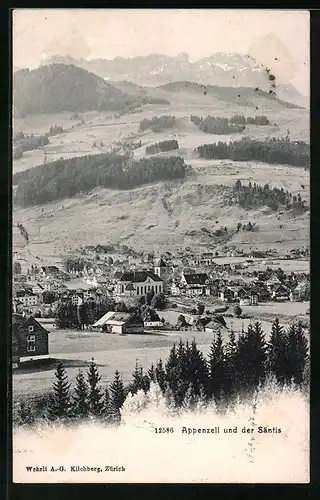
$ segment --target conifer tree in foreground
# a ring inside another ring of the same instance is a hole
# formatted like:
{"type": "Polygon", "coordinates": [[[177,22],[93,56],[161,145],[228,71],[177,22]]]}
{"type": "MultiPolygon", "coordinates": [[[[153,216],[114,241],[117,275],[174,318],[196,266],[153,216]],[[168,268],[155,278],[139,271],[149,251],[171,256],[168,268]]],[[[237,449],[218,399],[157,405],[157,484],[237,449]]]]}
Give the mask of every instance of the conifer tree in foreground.
{"type": "Polygon", "coordinates": [[[126,397],[126,393],[120,374],[118,370],[116,370],[114,379],[110,387],[110,391],[111,395],[110,400],[110,406],[111,416],[112,422],[120,424],[121,418],[120,410],[124,402],[126,397]]]}
{"type": "Polygon", "coordinates": [[[172,393],[174,397],[176,393],[178,385],[177,372],[178,359],[176,350],[176,346],[175,343],[174,343],[170,351],[169,356],[166,361],[165,368],[167,387],[172,393]]]}
{"type": "Polygon", "coordinates": [[[225,359],[224,363],[225,369],[225,386],[224,388],[226,396],[231,397],[236,392],[237,382],[236,359],[238,347],[235,334],[232,329],[229,336],[229,340],[224,349],[225,359]]]}
{"type": "Polygon", "coordinates": [[[150,382],[156,382],[156,373],[155,368],[153,363],[151,363],[150,368],[148,370],[148,375],[150,382]]]}
{"type": "Polygon", "coordinates": [[[207,390],[209,378],[209,373],[207,363],[201,351],[197,347],[195,339],[193,339],[190,348],[189,362],[188,363],[189,369],[189,373],[192,374],[191,383],[192,394],[195,398],[199,398],[201,395],[205,395],[207,390]]]}
{"type": "Polygon", "coordinates": [[[70,406],[70,385],[63,363],[59,361],[56,368],[55,375],[56,381],[52,383],[53,392],[49,401],[48,414],[50,420],[63,419],[67,418],[69,416],[70,406]]]}
{"type": "Polygon", "coordinates": [[[287,361],[286,366],[287,382],[291,382],[293,380],[294,384],[301,385],[303,382],[303,377],[305,369],[308,359],[308,342],[304,333],[303,328],[301,322],[296,325],[291,325],[287,333],[287,361]]]}
{"type": "Polygon", "coordinates": [[[209,354],[209,375],[208,394],[211,398],[212,394],[217,402],[221,397],[224,392],[225,378],[225,357],[223,344],[222,339],[221,331],[219,330],[214,341],[212,342],[209,354]]]}
{"type": "Polygon", "coordinates": [[[76,383],[74,391],[72,409],[73,416],[77,418],[87,418],[89,414],[89,389],[88,385],[85,380],[83,372],[80,369],[76,378],[76,383]]]}
{"type": "Polygon", "coordinates": [[[157,363],[155,371],[156,376],[156,380],[163,393],[165,392],[166,388],[166,374],[161,357],[157,363]]]}
{"type": "Polygon", "coordinates": [[[265,381],[266,369],[266,362],[267,358],[266,351],[266,344],[261,326],[259,322],[257,322],[253,325],[249,324],[246,333],[239,337],[236,359],[236,367],[238,383],[237,385],[240,392],[252,392],[258,387],[259,383],[265,381]]]}
{"type": "Polygon", "coordinates": [[[108,387],[108,385],[106,385],[104,396],[103,405],[103,412],[106,422],[109,423],[112,421],[112,415],[111,402],[110,395],[108,387]]]}
{"type": "Polygon", "coordinates": [[[185,401],[191,379],[189,369],[190,352],[188,344],[185,346],[181,338],[180,339],[176,353],[177,355],[176,384],[176,388],[174,394],[175,401],[177,406],[181,406],[184,401],[185,401]]]}
{"type": "Polygon", "coordinates": [[[142,391],[146,392],[149,390],[150,386],[150,381],[148,376],[144,375],[142,366],[139,366],[139,364],[137,360],[136,362],[135,369],[132,375],[133,378],[131,383],[129,386],[129,392],[131,392],[131,394],[135,394],[140,390],[144,390],[142,391]]]}
{"type": "Polygon", "coordinates": [[[272,324],[272,329],[270,339],[268,345],[268,361],[267,363],[268,371],[275,376],[278,383],[283,384],[286,378],[287,345],[286,336],[285,336],[283,327],[281,326],[278,318],[276,318],[272,324]]]}
{"type": "Polygon", "coordinates": [[[87,375],[89,387],[89,393],[88,397],[89,405],[89,414],[96,417],[100,416],[102,412],[103,408],[103,400],[102,402],[103,395],[99,383],[101,379],[99,372],[94,360],[91,361],[87,375]]]}

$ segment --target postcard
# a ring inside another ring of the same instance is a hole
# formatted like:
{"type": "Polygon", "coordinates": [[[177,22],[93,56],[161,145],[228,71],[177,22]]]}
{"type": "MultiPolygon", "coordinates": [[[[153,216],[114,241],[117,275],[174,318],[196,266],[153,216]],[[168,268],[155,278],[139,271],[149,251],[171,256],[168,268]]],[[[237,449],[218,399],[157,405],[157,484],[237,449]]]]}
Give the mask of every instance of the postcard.
{"type": "Polygon", "coordinates": [[[18,483],[309,483],[309,469],[310,245],[309,12],[301,10],[131,9],[13,9],[12,143],[13,195],[12,234],[12,388],[13,482],[18,483]]]}

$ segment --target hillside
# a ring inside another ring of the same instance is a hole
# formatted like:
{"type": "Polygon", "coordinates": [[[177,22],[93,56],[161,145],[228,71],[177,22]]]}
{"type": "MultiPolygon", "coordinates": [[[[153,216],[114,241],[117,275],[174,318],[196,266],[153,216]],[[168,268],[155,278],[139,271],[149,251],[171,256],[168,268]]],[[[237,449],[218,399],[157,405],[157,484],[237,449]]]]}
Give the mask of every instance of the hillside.
{"type": "Polygon", "coordinates": [[[23,209],[15,207],[15,219],[21,221],[27,229],[30,236],[30,243],[22,251],[38,256],[45,261],[52,258],[58,258],[60,254],[78,248],[82,245],[116,243],[125,244],[145,251],[159,248],[163,251],[188,246],[195,249],[206,248],[219,248],[224,245],[247,249],[254,248],[276,248],[281,252],[307,244],[309,240],[309,212],[296,216],[289,211],[281,215],[264,207],[257,210],[246,210],[237,205],[228,206],[227,201],[231,188],[237,179],[246,184],[250,180],[262,185],[268,182],[271,187],[282,187],[295,195],[301,192],[308,202],[309,178],[308,172],[300,168],[261,164],[252,162],[244,163],[225,161],[211,161],[191,160],[194,174],[185,179],[148,185],[127,191],[97,189],[88,195],[82,195],[60,201],[23,209]],[[247,224],[249,221],[256,222],[259,230],[251,232],[243,231],[236,232],[237,223],[247,224]],[[221,227],[227,227],[228,231],[226,237],[221,239],[213,234],[221,227]]]}
{"type": "Polygon", "coordinates": [[[194,171],[185,178],[177,180],[164,180],[126,190],[97,188],[86,194],[75,191],[74,196],[40,205],[23,208],[14,207],[14,217],[24,225],[30,235],[30,243],[21,250],[28,262],[49,262],[60,259],[60,255],[82,245],[119,242],[148,251],[153,248],[174,250],[177,246],[199,248],[219,248],[225,245],[246,248],[277,248],[280,252],[309,243],[309,212],[297,215],[287,211],[281,215],[264,207],[248,210],[236,205],[229,206],[227,201],[232,187],[237,179],[244,183],[253,182],[263,186],[267,183],[272,187],[282,188],[297,196],[300,192],[308,206],[309,172],[299,167],[263,164],[258,161],[239,161],[199,158],[195,150],[201,145],[222,142],[238,141],[243,137],[249,140],[284,139],[289,135],[291,140],[309,142],[309,117],[308,110],[289,105],[265,92],[243,87],[241,91],[213,86],[206,88],[196,84],[180,82],[152,88],[137,86],[127,81],[112,82],[111,87],[123,93],[127,92],[142,98],[146,96],[163,99],[171,104],[146,104],[128,114],[100,111],[81,112],[79,120],[71,119],[71,112],[25,116],[15,120],[15,130],[19,132],[41,134],[46,133],[52,125],[63,125],[63,133],[50,137],[50,143],[41,149],[25,152],[22,158],[13,162],[14,173],[63,158],[67,159],[108,153],[112,150],[122,155],[131,141],[142,145],[131,151],[134,160],[145,159],[147,147],[163,141],[178,141],[179,148],[173,151],[155,154],[155,158],[181,157],[194,171]],[[235,114],[251,117],[265,115],[270,123],[265,126],[247,125],[243,132],[220,136],[202,131],[190,119],[190,115],[232,118],[235,114]],[[165,115],[175,116],[174,128],[155,131],[148,129],[140,131],[140,122],[165,115]],[[244,224],[257,223],[258,231],[236,231],[238,222],[244,224]],[[228,230],[221,240],[214,234],[221,227],[228,230]]]}
{"type": "Polygon", "coordinates": [[[224,87],[216,85],[204,85],[187,81],[180,81],[166,84],[158,87],[168,92],[184,92],[208,95],[214,97],[218,100],[228,102],[228,103],[243,106],[253,106],[257,99],[266,100],[270,102],[275,102],[284,107],[293,109],[301,107],[298,105],[278,99],[277,96],[263,90],[258,87],[254,88],[250,87],[224,87]]]}
{"type": "Polygon", "coordinates": [[[130,105],[134,107],[141,105],[138,98],[114,87],[101,78],[81,68],[71,65],[54,64],[43,66],[34,70],[20,70],[13,74],[13,94],[14,116],[21,116],[39,113],[56,113],[64,111],[73,111],[77,112],[95,110],[124,110],[130,105]]]}

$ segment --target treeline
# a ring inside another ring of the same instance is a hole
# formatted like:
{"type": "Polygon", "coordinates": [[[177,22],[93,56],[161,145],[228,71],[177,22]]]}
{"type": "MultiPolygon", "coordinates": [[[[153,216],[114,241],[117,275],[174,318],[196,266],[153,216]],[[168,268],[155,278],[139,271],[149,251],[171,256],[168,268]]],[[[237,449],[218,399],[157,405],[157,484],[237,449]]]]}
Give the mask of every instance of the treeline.
{"type": "Polygon", "coordinates": [[[33,136],[35,135],[26,135],[21,132],[14,135],[13,140],[13,159],[17,159],[21,158],[24,152],[40,148],[44,146],[49,144],[49,140],[47,135],[33,136]]]}
{"type": "Polygon", "coordinates": [[[144,373],[143,369],[137,362],[130,383],[125,387],[117,370],[113,382],[102,389],[100,382],[101,378],[96,364],[92,361],[89,367],[86,380],[82,371],[78,375],[72,392],[63,364],[59,362],[55,374],[56,380],[53,384],[51,393],[45,396],[41,410],[21,402],[14,422],[19,425],[33,424],[37,419],[46,418],[52,421],[59,420],[85,419],[89,417],[100,419],[106,423],[121,424],[121,409],[128,394],[135,394],[140,390],[148,393],[152,383],[158,384],[170,407],[178,410],[187,407],[191,409],[199,402],[212,403],[223,411],[238,397],[240,401],[256,392],[258,388],[264,385],[269,377],[274,377],[280,387],[292,384],[298,387],[308,384],[309,347],[301,323],[293,324],[285,331],[277,319],[273,323],[270,338],[267,342],[259,321],[249,327],[237,338],[232,331],[227,342],[223,342],[220,331],[214,338],[207,359],[198,348],[195,339],[190,344],[181,340],[178,344],[174,344],[165,363],[160,359],[144,373]]]}
{"type": "Polygon", "coordinates": [[[264,115],[252,117],[246,117],[243,115],[235,115],[230,118],[230,122],[233,123],[241,125],[246,125],[246,124],[250,125],[265,126],[270,124],[270,122],[268,118],[264,115]]]}
{"type": "Polygon", "coordinates": [[[167,140],[158,143],[147,146],[145,151],[146,155],[156,154],[162,152],[170,151],[171,150],[178,149],[179,145],[177,140],[167,140]]]}
{"type": "Polygon", "coordinates": [[[182,157],[156,158],[145,158],[135,161],[130,160],[130,154],[103,153],[102,154],[62,159],[17,173],[13,177],[13,183],[18,185],[15,195],[16,202],[22,206],[27,206],[46,203],[51,201],[74,196],[80,193],[89,191],[97,187],[104,187],[112,189],[131,189],[147,183],[165,180],[180,179],[185,177],[187,168],[182,157]]]}
{"type": "Polygon", "coordinates": [[[280,206],[286,209],[291,209],[304,210],[307,208],[306,203],[301,197],[300,192],[298,196],[294,196],[287,190],[281,189],[275,187],[271,188],[267,183],[263,187],[255,183],[250,182],[246,185],[242,184],[240,180],[237,180],[233,188],[233,194],[230,203],[236,203],[248,210],[249,209],[255,209],[263,206],[267,206],[272,210],[276,211],[280,206]]]}
{"type": "Polygon", "coordinates": [[[176,119],[174,116],[165,115],[158,117],[154,117],[150,119],[144,118],[140,123],[139,128],[142,132],[148,129],[151,129],[153,133],[154,132],[160,132],[164,129],[173,128],[176,124],[176,119]]]}
{"type": "Polygon", "coordinates": [[[246,126],[233,123],[230,122],[228,118],[216,117],[208,116],[204,119],[194,115],[190,115],[190,120],[197,125],[200,130],[206,133],[221,135],[236,133],[242,133],[246,126]]]}
{"type": "Polygon", "coordinates": [[[63,133],[64,131],[63,127],[59,125],[53,125],[55,126],[51,126],[49,130],[48,135],[51,136],[57,135],[63,133]]]}
{"type": "Polygon", "coordinates": [[[220,141],[217,143],[201,145],[196,149],[200,157],[208,159],[229,159],[235,161],[259,161],[272,164],[284,164],[298,166],[309,167],[310,163],[310,145],[302,141],[291,141],[287,139],[282,139],[272,138],[261,141],[247,138],[243,138],[238,141],[233,141],[228,144],[220,141]]]}

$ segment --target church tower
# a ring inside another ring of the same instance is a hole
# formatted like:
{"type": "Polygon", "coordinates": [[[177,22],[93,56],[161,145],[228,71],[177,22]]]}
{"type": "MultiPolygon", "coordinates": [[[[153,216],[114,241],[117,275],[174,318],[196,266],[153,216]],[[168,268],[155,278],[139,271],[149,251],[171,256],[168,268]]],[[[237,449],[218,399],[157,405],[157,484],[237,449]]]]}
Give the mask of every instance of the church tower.
{"type": "Polygon", "coordinates": [[[159,259],[155,261],[154,269],[154,273],[159,276],[162,281],[163,281],[163,285],[164,293],[167,293],[167,288],[168,282],[167,284],[168,278],[168,268],[162,258],[159,259]]]}

